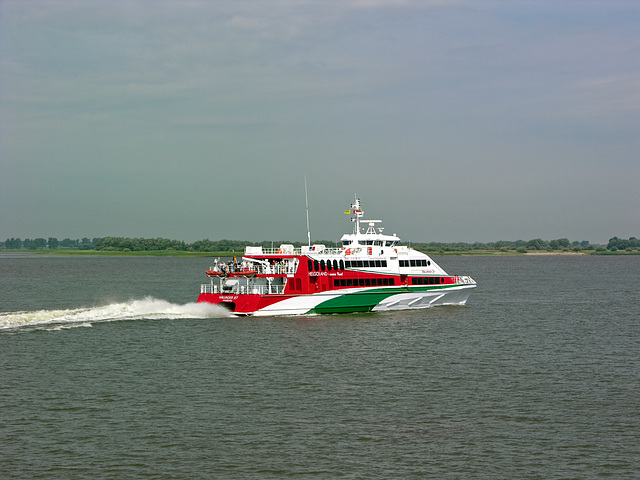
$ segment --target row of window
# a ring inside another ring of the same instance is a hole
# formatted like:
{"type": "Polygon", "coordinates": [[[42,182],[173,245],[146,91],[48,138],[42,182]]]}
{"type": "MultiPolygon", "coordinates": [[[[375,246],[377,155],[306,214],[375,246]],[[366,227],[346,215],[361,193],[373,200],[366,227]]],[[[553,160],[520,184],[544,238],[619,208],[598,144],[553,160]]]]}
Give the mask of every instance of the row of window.
{"type": "Polygon", "coordinates": [[[345,262],[346,268],[371,268],[382,267],[387,268],[387,260],[348,260],[345,262]]]}
{"type": "Polygon", "coordinates": [[[334,279],[334,287],[339,287],[364,286],[388,286],[395,285],[395,278],[368,278],[364,279],[334,279]]]}
{"type": "MultiPolygon", "coordinates": [[[[342,271],[346,268],[387,268],[387,260],[347,260],[346,262],[343,260],[337,261],[339,260],[314,260],[308,259],[308,271],[342,271]]],[[[410,260],[399,260],[399,267],[411,267],[430,266],[430,261],[425,259],[414,259],[410,260]]]]}
{"type": "Polygon", "coordinates": [[[345,264],[344,260],[336,261],[338,260],[327,260],[325,263],[325,259],[319,261],[308,259],[308,271],[337,271],[343,271],[345,268],[345,264]]]}
{"type": "Polygon", "coordinates": [[[413,285],[417,285],[436,284],[445,283],[445,278],[443,277],[414,277],[416,278],[412,278],[412,283],[413,285]]]}
{"type": "Polygon", "coordinates": [[[346,268],[387,268],[387,260],[347,260],[346,262],[343,260],[337,261],[339,260],[312,260],[308,259],[308,271],[312,272],[323,271],[342,271],[346,268]]]}
{"type": "Polygon", "coordinates": [[[410,260],[400,260],[399,262],[399,266],[402,267],[409,267],[430,266],[430,261],[425,259],[412,259],[410,260]]]}

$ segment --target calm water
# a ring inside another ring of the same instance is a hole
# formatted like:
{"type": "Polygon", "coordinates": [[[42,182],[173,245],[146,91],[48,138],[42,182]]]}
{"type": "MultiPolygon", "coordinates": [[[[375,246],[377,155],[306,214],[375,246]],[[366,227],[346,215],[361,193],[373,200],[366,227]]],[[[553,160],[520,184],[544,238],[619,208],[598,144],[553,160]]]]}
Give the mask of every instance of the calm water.
{"type": "Polygon", "coordinates": [[[214,306],[194,305],[208,259],[0,256],[0,477],[5,478],[453,478],[639,478],[640,467],[640,257],[445,257],[436,259],[450,274],[470,274],[480,283],[466,307],[439,307],[423,311],[379,314],[280,318],[230,318],[214,306]]]}

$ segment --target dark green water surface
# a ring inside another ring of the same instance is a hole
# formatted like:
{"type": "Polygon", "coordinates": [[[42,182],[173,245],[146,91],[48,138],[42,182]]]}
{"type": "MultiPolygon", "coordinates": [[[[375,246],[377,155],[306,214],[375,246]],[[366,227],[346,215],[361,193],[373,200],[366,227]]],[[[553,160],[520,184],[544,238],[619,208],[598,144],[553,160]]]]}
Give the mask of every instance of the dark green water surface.
{"type": "Polygon", "coordinates": [[[380,314],[255,318],[230,318],[216,306],[194,305],[209,260],[194,258],[112,257],[61,257],[0,255],[0,478],[155,478],[159,479],[228,478],[452,478],[558,478],[638,478],[640,474],[640,257],[534,256],[436,258],[449,274],[470,274],[479,284],[466,306],[380,314]]]}

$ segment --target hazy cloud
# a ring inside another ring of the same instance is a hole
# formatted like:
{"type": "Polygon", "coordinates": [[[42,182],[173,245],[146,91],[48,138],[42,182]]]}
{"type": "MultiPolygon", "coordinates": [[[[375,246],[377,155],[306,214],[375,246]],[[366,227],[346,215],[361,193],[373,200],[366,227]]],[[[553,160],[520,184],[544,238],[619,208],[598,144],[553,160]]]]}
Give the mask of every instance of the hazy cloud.
{"type": "Polygon", "coordinates": [[[537,237],[605,241],[611,236],[637,236],[638,214],[640,95],[640,7],[634,2],[572,2],[360,1],[132,2],[0,1],[0,236],[165,236],[191,241],[198,238],[305,239],[303,176],[309,177],[312,235],[332,239],[351,226],[339,214],[358,192],[368,213],[384,219],[388,229],[415,241],[495,240],[537,237]]]}

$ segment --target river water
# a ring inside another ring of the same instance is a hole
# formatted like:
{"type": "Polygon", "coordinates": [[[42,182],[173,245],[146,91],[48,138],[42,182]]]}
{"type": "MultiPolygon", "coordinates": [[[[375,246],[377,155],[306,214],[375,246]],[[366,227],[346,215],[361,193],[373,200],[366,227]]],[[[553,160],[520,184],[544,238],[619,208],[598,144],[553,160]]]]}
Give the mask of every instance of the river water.
{"type": "Polygon", "coordinates": [[[376,314],[231,319],[220,307],[194,304],[210,260],[199,258],[114,257],[67,257],[5,254],[0,257],[0,473],[1,478],[156,478],[161,479],[224,478],[506,478],[639,478],[640,468],[640,257],[538,256],[434,257],[449,274],[470,274],[479,284],[466,306],[376,314]]]}

